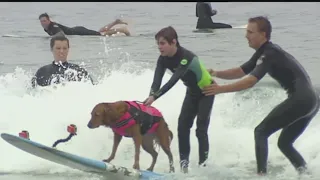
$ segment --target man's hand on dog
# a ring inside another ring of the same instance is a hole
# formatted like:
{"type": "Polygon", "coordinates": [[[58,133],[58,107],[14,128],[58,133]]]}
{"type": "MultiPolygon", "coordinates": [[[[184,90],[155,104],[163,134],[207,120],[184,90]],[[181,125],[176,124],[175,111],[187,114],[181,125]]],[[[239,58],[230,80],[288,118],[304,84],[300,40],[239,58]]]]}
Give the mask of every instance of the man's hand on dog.
{"type": "Polygon", "coordinates": [[[155,100],[154,96],[149,96],[144,102],[145,105],[150,106],[155,100]]]}

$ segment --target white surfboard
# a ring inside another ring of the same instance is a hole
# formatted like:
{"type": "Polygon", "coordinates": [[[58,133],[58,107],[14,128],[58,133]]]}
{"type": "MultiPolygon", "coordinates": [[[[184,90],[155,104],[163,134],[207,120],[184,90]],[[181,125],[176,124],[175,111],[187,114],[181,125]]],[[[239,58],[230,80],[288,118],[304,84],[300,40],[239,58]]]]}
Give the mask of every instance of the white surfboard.
{"type": "Polygon", "coordinates": [[[195,33],[212,33],[216,30],[214,29],[196,29],[191,32],[195,33]]]}
{"type": "Polygon", "coordinates": [[[5,141],[18,148],[24,151],[44,159],[75,169],[77,169],[85,172],[94,173],[100,174],[108,177],[110,176],[123,177],[123,179],[127,179],[129,177],[135,179],[145,180],[158,179],[165,179],[164,175],[144,170],[139,171],[132,169],[124,167],[116,166],[109,163],[106,163],[102,161],[95,160],[83,157],[69,153],[61,151],[57,149],[49,147],[33,141],[17,136],[5,133],[2,133],[1,136],[5,141]]]}

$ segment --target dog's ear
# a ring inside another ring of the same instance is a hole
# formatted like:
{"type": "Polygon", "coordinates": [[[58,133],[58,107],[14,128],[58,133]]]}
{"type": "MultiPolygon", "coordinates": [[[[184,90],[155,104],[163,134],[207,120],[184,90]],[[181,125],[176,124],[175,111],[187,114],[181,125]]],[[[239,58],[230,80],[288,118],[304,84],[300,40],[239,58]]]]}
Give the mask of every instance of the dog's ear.
{"type": "Polygon", "coordinates": [[[114,103],[104,103],[104,116],[106,120],[107,118],[110,123],[114,123],[122,116],[119,116],[119,114],[117,110],[117,108],[115,108],[114,103]]]}
{"type": "Polygon", "coordinates": [[[119,114],[120,117],[125,114],[128,110],[128,106],[126,102],[122,101],[117,101],[119,102],[115,102],[114,105],[114,106],[116,110],[119,114]]]}
{"type": "Polygon", "coordinates": [[[107,115],[107,114],[109,110],[109,103],[102,103],[103,107],[103,115],[107,115]]]}

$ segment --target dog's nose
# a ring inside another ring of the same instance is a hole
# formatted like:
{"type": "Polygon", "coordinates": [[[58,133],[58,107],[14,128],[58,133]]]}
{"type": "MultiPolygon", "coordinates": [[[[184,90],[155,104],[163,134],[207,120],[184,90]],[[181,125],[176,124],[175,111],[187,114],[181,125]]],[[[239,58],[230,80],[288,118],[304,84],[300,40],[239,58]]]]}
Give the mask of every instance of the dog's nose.
{"type": "Polygon", "coordinates": [[[92,129],[92,124],[89,122],[87,126],[88,128],[92,129]]]}

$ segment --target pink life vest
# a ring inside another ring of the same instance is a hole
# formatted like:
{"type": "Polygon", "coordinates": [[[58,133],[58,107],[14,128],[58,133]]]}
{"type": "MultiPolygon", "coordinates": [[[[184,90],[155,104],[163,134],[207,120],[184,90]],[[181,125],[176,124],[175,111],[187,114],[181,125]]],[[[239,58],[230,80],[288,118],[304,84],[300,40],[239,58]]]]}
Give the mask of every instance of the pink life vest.
{"type": "Polygon", "coordinates": [[[159,125],[159,120],[163,117],[161,112],[155,108],[151,106],[147,106],[143,104],[138,103],[134,101],[126,101],[126,102],[128,106],[128,111],[117,121],[115,125],[111,126],[112,130],[122,136],[124,136],[128,137],[126,134],[125,130],[130,127],[136,124],[140,124],[141,133],[142,135],[150,133],[154,133],[157,129],[159,125]]]}

